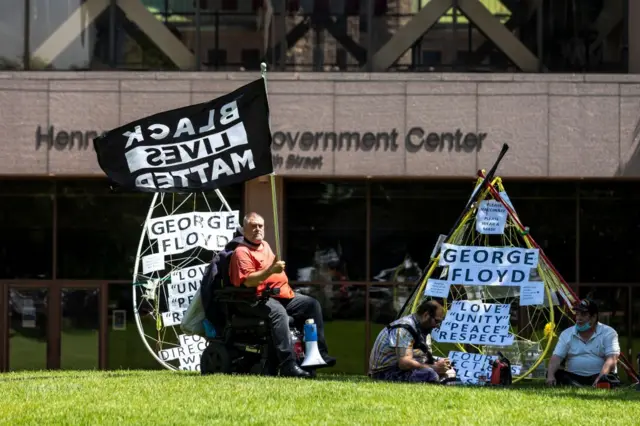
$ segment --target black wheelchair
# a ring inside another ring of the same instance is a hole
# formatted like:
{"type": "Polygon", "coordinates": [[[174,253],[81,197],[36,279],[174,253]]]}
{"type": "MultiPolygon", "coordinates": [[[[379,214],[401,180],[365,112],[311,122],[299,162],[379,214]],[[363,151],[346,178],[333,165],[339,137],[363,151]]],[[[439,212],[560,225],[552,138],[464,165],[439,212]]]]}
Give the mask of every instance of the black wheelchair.
{"type": "MultiPolygon", "coordinates": [[[[200,370],[202,375],[218,373],[231,374],[253,374],[274,376],[278,374],[279,362],[272,339],[268,320],[251,311],[257,304],[266,303],[269,297],[277,295],[280,289],[268,289],[262,292],[261,296],[257,297],[254,288],[243,288],[227,287],[216,289],[212,297],[211,308],[205,311],[207,318],[214,327],[216,336],[208,339],[208,344],[201,356],[200,370]]],[[[295,326],[294,318],[289,317],[289,323],[293,345],[298,365],[304,360],[304,350],[303,335],[295,326]]]]}

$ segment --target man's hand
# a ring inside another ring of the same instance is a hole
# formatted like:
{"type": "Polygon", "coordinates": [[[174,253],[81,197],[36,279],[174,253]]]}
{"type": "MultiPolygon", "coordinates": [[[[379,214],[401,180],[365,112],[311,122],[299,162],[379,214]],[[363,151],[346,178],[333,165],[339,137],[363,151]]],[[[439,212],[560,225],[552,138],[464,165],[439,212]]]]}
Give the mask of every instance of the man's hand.
{"type": "Polygon", "coordinates": [[[446,373],[450,367],[450,362],[448,358],[442,358],[440,359],[434,363],[432,368],[440,375],[442,375],[446,374],[446,373]]]}
{"type": "Polygon", "coordinates": [[[596,378],[592,386],[595,387],[603,376],[605,376],[605,374],[601,372],[600,372],[596,378]]]}
{"type": "Polygon", "coordinates": [[[556,380],[554,376],[547,376],[546,383],[549,386],[555,386],[556,384],[556,380]]]}
{"type": "Polygon", "coordinates": [[[273,262],[269,268],[270,273],[275,274],[283,272],[285,268],[285,262],[283,261],[278,260],[276,256],[273,262]]]}

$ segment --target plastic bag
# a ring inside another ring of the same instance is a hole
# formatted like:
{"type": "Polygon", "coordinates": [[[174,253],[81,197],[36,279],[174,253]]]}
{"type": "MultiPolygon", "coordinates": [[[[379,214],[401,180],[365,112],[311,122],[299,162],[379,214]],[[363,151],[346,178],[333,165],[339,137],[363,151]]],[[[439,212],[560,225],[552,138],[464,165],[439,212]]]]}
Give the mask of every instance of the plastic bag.
{"type": "Polygon", "coordinates": [[[190,305],[184,315],[180,325],[182,332],[187,335],[198,335],[203,337],[207,337],[203,322],[205,319],[205,313],[201,298],[200,288],[198,288],[190,305]]]}

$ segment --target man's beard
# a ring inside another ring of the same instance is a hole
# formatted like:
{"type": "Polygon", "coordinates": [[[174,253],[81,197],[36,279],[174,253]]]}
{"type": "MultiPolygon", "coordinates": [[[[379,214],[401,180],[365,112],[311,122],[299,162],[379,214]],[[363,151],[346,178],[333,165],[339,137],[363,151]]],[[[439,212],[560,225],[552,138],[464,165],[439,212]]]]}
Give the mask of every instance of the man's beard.
{"type": "Polygon", "coordinates": [[[421,324],[420,327],[421,331],[425,334],[430,334],[433,329],[433,327],[427,326],[425,326],[421,324]]]}

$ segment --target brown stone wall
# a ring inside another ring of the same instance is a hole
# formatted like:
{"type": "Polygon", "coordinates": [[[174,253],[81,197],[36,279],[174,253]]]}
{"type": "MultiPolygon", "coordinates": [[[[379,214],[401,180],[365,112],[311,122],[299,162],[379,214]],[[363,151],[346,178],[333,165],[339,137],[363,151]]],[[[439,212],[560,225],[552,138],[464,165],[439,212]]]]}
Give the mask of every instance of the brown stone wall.
{"type": "MultiPolygon", "coordinates": [[[[640,175],[639,125],[640,109],[640,76],[597,76],[498,74],[455,74],[271,73],[268,78],[277,173],[284,176],[470,176],[479,168],[489,168],[503,142],[511,147],[499,171],[503,176],[536,177],[604,177],[640,175]],[[326,133],[357,132],[350,147],[346,140],[334,149],[331,138],[323,150],[326,133]],[[299,142],[317,138],[317,145],[299,142]]],[[[153,113],[214,98],[260,76],[255,73],[17,72],[0,73],[0,175],[82,175],[101,174],[90,139],[92,135],[153,113]],[[46,140],[50,127],[57,142],[49,145],[46,140]],[[37,143],[38,127],[43,141],[37,143]]]]}

